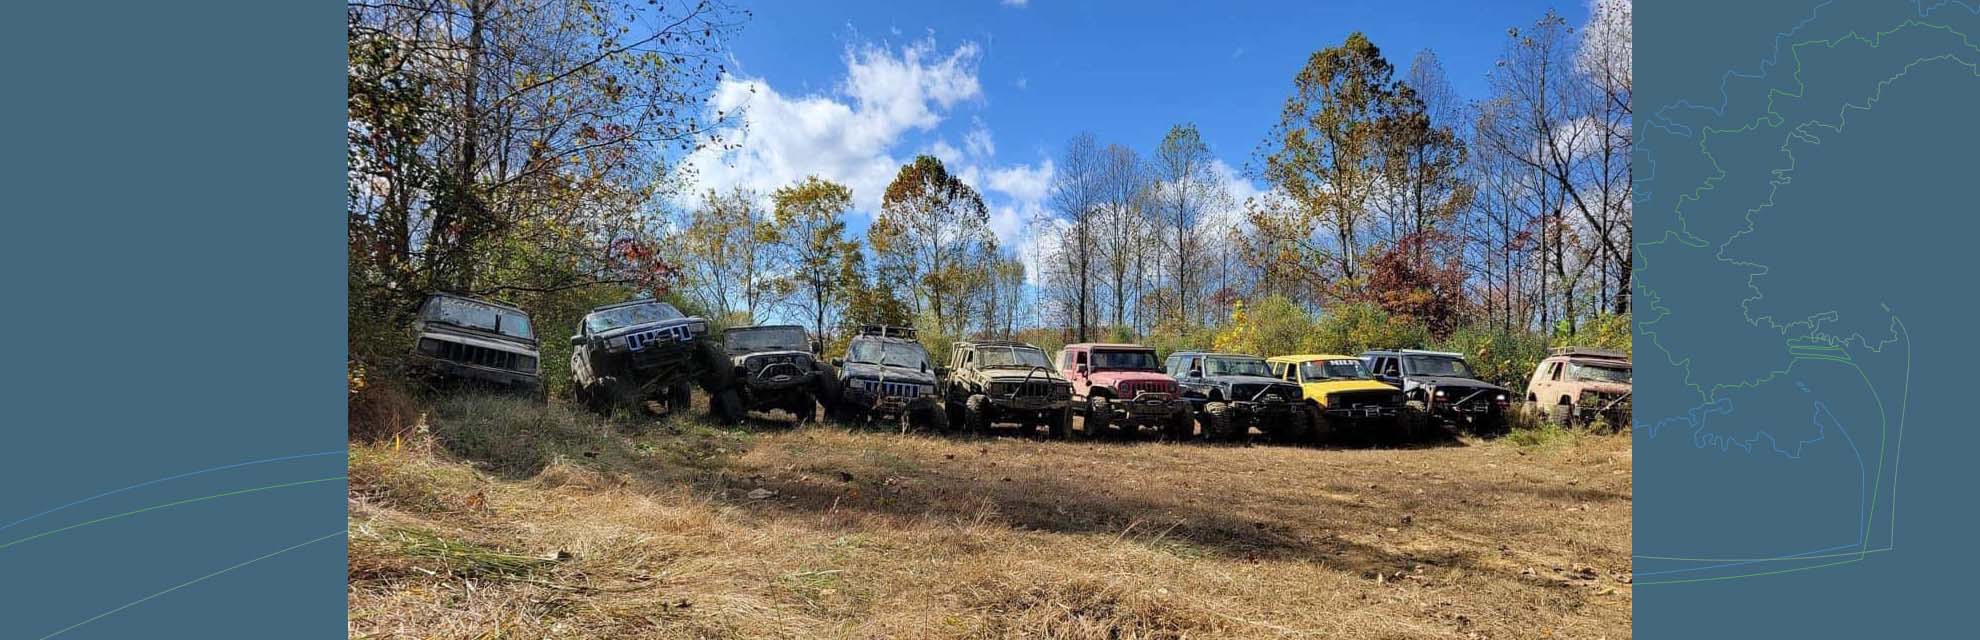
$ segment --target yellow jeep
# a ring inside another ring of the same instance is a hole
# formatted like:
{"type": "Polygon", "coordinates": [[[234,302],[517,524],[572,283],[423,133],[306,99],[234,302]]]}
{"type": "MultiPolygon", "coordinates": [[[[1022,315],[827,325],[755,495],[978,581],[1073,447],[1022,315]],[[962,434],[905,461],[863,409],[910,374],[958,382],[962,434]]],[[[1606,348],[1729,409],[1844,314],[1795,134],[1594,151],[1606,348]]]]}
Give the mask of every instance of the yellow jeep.
{"type": "Polygon", "coordinates": [[[1364,361],[1353,356],[1326,354],[1278,355],[1267,359],[1274,377],[1302,385],[1306,413],[1313,427],[1308,431],[1317,442],[1333,435],[1336,426],[1360,439],[1409,437],[1402,419],[1405,399],[1401,390],[1394,386],[1374,380],[1364,361]]]}

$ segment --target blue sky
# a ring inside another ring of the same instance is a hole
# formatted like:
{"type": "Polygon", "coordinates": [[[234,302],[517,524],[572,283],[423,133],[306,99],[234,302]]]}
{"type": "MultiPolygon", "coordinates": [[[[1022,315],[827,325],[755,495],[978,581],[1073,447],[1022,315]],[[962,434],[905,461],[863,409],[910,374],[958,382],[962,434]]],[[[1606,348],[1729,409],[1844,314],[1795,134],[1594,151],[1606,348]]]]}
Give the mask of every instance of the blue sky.
{"type": "Polygon", "coordinates": [[[1027,236],[1021,222],[1040,210],[1054,159],[1074,134],[1091,130],[1102,143],[1123,143],[1145,153],[1177,122],[1196,122],[1215,154],[1232,168],[1232,185],[1241,197],[1257,187],[1238,175],[1273,124],[1296,72],[1313,51],[1337,44],[1357,29],[1369,35],[1401,73],[1418,49],[1437,52],[1455,89],[1467,99],[1485,95],[1484,74],[1491,68],[1509,27],[1529,25],[1551,7],[1579,26],[1588,13],[1584,1],[1422,2],[1329,1],[1254,3],[985,1],[923,2],[743,2],[755,15],[730,41],[732,76],[720,85],[710,107],[741,108],[749,125],[736,150],[693,157],[698,187],[750,186],[764,191],[812,173],[853,186],[859,211],[850,222],[862,229],[892,171],[918,153],[934,153],[981,190],[993,208],[993,227],[1006,246],[1022,246],[1027,236]]]}

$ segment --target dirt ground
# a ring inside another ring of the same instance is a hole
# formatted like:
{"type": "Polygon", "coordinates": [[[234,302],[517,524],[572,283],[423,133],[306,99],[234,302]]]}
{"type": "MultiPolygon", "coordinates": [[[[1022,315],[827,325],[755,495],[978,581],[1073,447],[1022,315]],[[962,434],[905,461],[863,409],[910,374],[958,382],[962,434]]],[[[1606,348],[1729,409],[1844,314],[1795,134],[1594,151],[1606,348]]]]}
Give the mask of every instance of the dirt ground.
{"type": "Polygon", "coordinates": [[[434,408],[430,438],[351,446],[349,634],[353,637],[476,638],[1230,638],[1626,638],[1631,636],[1631,457],[1628,435],[1573,435],[1522,445],[1509,438],[1403,449],[1322,449],[1261,445],[1245,447],[902,435],[825,426],[728,430],[680,419],[640,428],[515,404],[485,401],[434,408]]]}

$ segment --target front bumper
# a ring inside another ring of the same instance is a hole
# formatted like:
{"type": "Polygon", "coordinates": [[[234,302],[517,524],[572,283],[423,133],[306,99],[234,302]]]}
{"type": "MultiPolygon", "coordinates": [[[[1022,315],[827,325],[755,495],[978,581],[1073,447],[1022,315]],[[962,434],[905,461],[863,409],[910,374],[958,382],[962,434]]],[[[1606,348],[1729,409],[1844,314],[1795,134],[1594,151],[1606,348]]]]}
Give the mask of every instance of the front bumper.
{"type": "Polygon", "coordinates": [[[780,363],[766,366],[752,374],[747,374],[743,379],[745,384],[751,389],[757,391],[781,391],[813,385],[818,377],[818,372],[789,363],[780,363]]]}
{"type": "Polygon", "coordinates": [[[1154,425],[1163,424],[1172,419],[1178,413],[1188,413],[1191,405],[1185,400],[1166,393],[1152,392],[1145,392],[1136,395],[1134,399],[1116,400],[1110,403],[1113,421],[1120,423],[1143,425],[1154,425]]]}
{"type": "Polygon", "coordinates": [[[940,398],[932,394],[911,397],[891,395],[883,395],[855,387],[844,389],[842,393],[842,402],[870,414],[881,415],[899,415],[906,412],[926,410],[939,406],[940,398]]]}
{"type": "Polygon", "coordinates": [[[424,356],[414,356],[413,367],[417,376],[475,383],[520,391],[534,391],[542,387],[539,375],[461,363],[424,356]]]}
{"type": "Polygon", "coordinates": [[[1282,400],[1275,401],[1235,401],[1227,403],[1233,412],[1234,418],[1256,422],[1274,422],[1294,418],[1298,407],[1295,403],[1282,400]]]}

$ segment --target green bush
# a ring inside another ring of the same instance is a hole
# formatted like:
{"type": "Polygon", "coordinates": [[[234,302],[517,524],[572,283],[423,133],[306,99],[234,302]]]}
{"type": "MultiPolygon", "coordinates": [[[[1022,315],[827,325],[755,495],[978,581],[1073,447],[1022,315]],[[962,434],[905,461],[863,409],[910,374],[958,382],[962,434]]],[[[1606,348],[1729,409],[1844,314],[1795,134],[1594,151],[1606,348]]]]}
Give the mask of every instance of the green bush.
{"type": "Polygon", "coordinates": [[[1481,379],[1501,385],[1517,393],[1524,393],[1525,384],[1538,362],[1549,353],[1549,343],[1541,334],[1473,324],[1459,329],[1437,344],[1437,348],[1463,354],[1481,379]]]}
{"type": "Polygon", "coordinates": [[[1375,305],[1367,303],[1352,303],[1332,306],[1325,310],[1302,347],[1302,351],[1355,355],[1371,349],[1404,348],[1422,348],[1430,343],[1430,332],[1425,326],[1396,319],[1375,305]]]}

